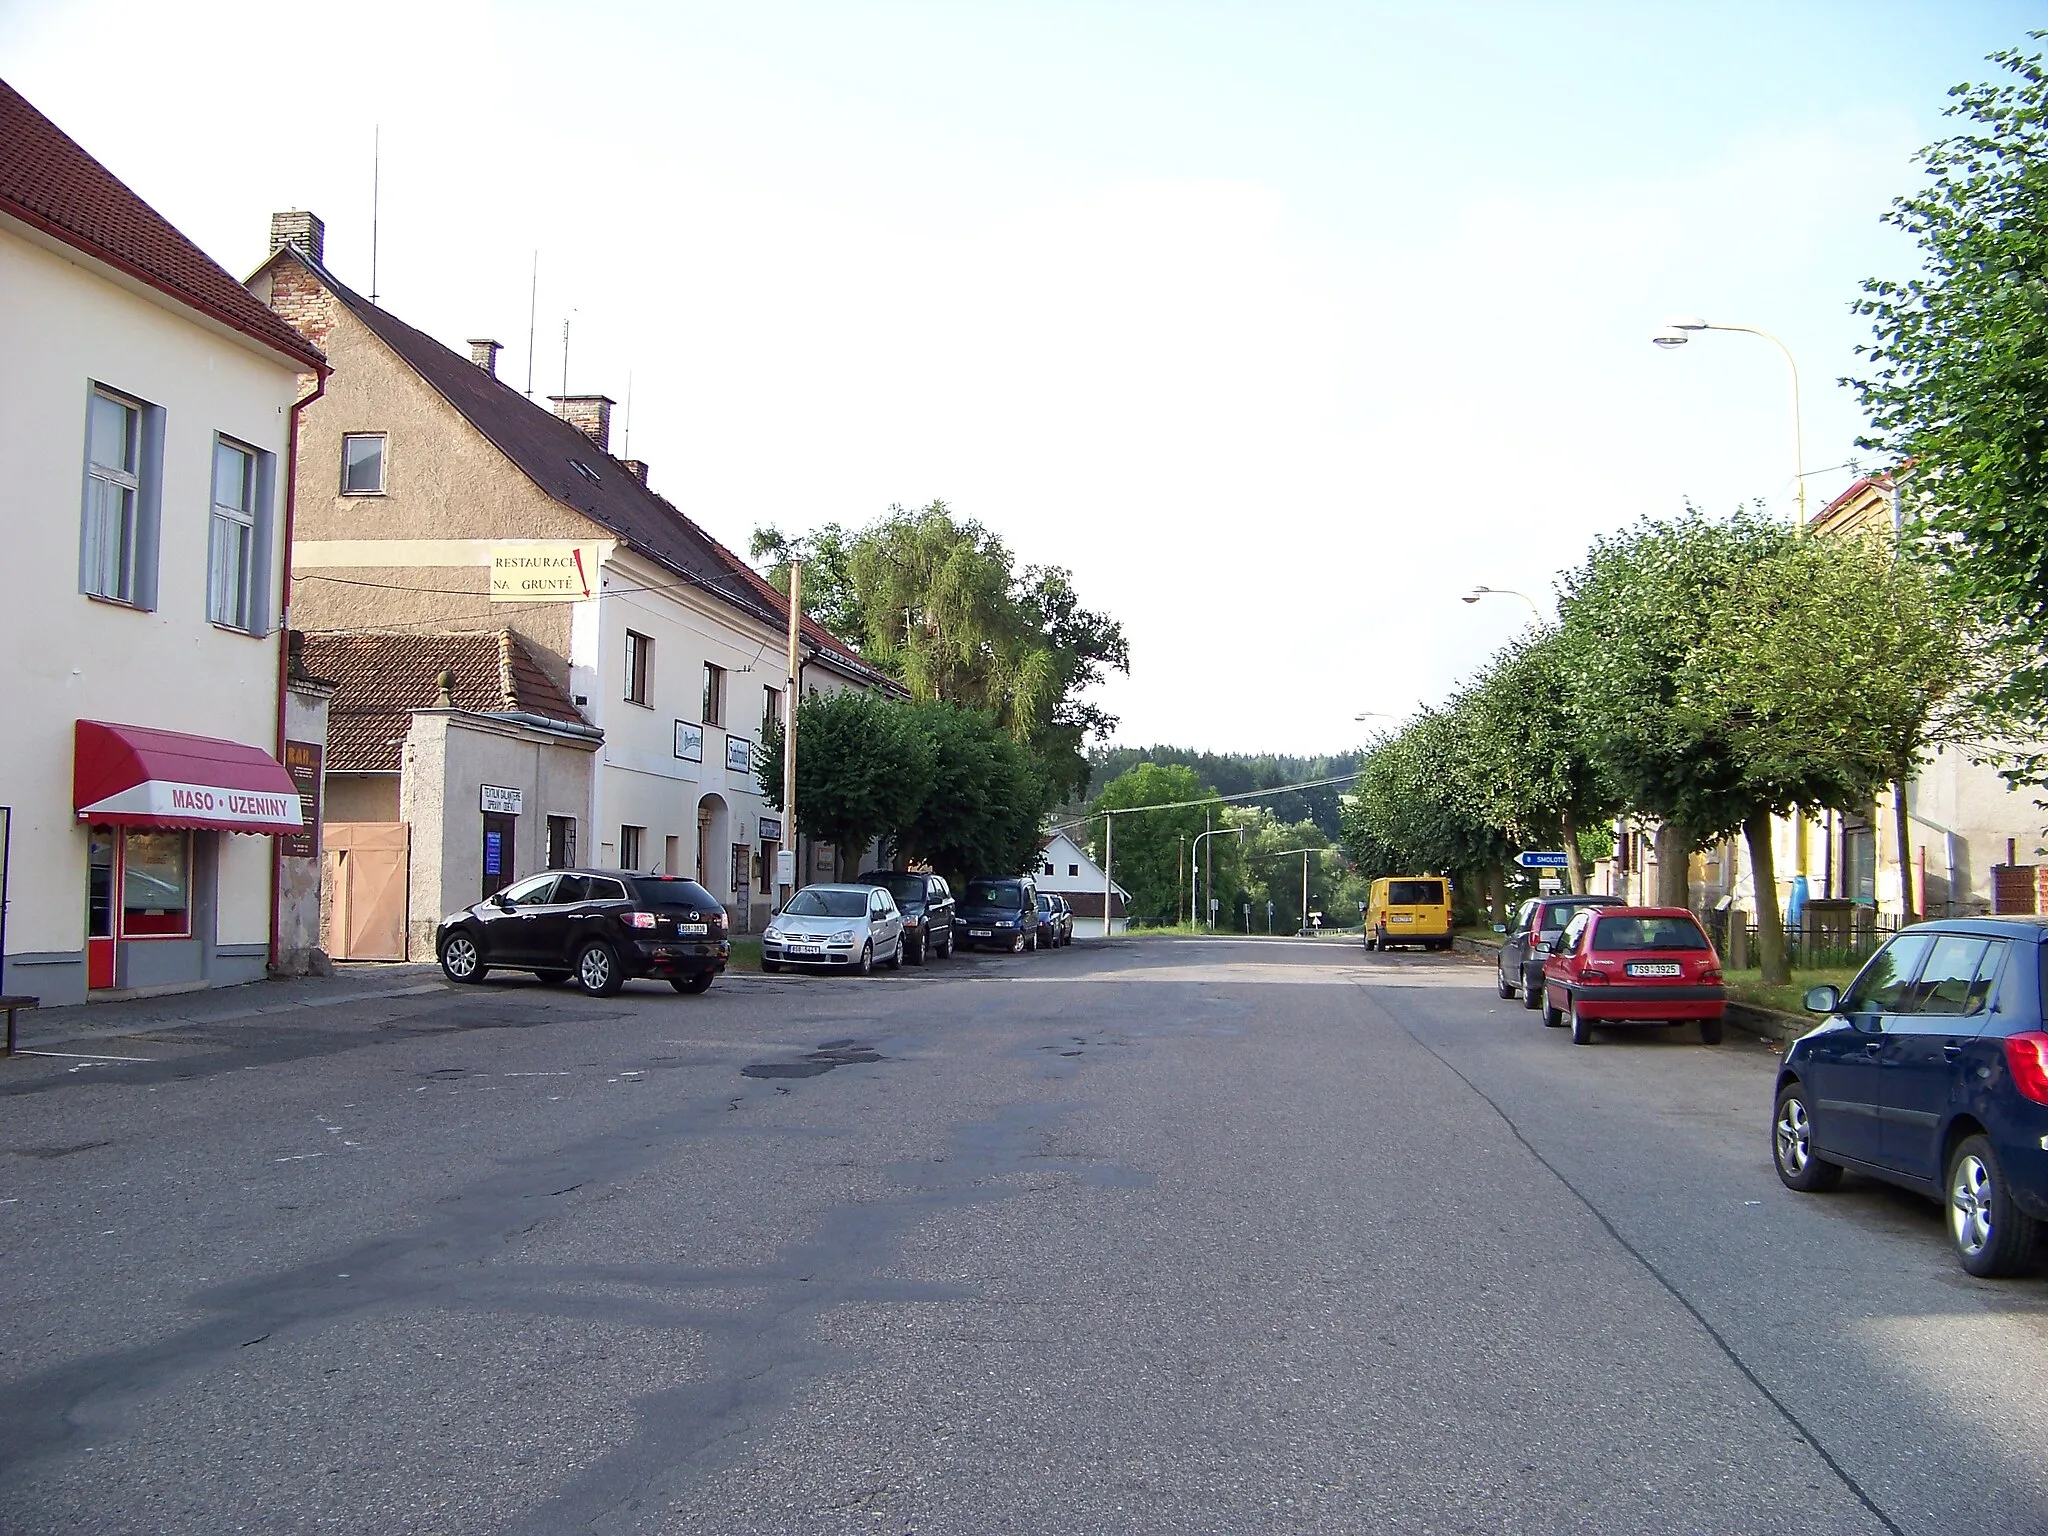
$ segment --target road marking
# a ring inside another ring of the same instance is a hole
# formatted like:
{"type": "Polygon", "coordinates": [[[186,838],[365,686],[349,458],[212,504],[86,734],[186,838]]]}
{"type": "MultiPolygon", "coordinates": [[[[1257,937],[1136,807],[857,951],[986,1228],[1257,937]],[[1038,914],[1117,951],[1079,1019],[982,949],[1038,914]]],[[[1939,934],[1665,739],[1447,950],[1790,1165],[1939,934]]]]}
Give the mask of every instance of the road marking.
{"type": "Polygon", "coordinates": [[[128,1063],[151,1063],[155,1058],[141,1058],[128,1056],[100,1055],[22,1049],[16,1051],[17,1055],[45,1057],[49,1058],[128,1063]]]}
{"type": "Polygon", "coordinates": [[[280,1163],[301,1160],[306,1160],[327,1156],[324,1152],[309,1153],[275,1158],[273,1162],[280,1163]]]}

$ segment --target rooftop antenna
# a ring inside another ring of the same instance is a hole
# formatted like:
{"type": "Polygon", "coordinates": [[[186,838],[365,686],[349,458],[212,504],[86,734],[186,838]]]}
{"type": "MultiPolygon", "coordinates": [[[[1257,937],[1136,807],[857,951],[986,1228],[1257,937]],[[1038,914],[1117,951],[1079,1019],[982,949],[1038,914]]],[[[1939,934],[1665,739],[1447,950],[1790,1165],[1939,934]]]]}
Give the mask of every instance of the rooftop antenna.
{"type": "Polygon", "coordinates": [[[563,323],[562,356],[562,380],[561,395],[566,398],[568,394],[569,366],[569,351],[571,316],[565,316],[563,323]]]}
{"type": "Polygon", "coordinates": [[[534,356],[537,319],[537,275],[538,255],[537,248],[533,254],[530,302],[528,364],[525,394],[530,401],[533,395],[534,356]]]}
{"type": "Polygon", "coordinates": [[[633,393],[633,374],[629,368],[624,420],[624,442],[621,457],[630,460],[630,435],[633,393]]]}
{"type": "Polygon", "coordinates": [[[372,262],[369,299],[374,305],[378,299],[378,264],[381,152],[381,124],[373,125],[373,206],[372,229],[372,262]]]}

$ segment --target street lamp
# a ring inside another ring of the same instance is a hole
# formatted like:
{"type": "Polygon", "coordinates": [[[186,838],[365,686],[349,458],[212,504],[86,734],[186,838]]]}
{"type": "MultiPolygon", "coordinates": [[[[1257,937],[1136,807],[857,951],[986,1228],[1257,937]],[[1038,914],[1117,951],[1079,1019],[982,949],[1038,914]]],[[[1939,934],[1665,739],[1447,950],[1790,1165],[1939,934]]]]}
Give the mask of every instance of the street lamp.
{"type": "MultiPolygon", "coordinates": [[[[1240,826],[1210,829],[1195,835],[1190,852],[1190,885],[1191,909],[1200,900],[1197,894],[1200,848],[1200,844],[1204,839],[1218,835],[1237,835],[1241,837],[1247,828],[1240,826]]],[[[1191,910],[1191,920],[1197,924],[1200,920],[1198,914],[1191,910]]],[[[1213,894],[1213,878],[1209,885],[1213,894]]]]}
{"type": "Polygon", "coordinates": [[[1795,494],[1800,532],[1804,532],[1807,521],[1807,507],[1803,453],[1803,429],[1798,368],[1790,350],[1778,337],[1766,331],[1748,326],[1715,324],[1696,317],[1682,317],[1667,321],[1665,328],[1652,336],[1652,343],[1662,349],[1673,350],[1688,343],[1693,332],[1720,331],[1758,336],[1776,346],[1787,364],[1790,374],[1795,460],[1795,494]]]}
{"type": "Polygon", "coordinates": [[[1484,597],[1497,595],[1514,597],[1528,605],[1539,624],[1544,623],[1544,615],[1534,600],[1524,593],[1513,589],[1499,589],[1484,585],[1475,585],[1470,592],[1461,596],[1460,601],[1469,605],[1478,603],[1484,597]]]}
{"type": "Polygon", "coordinates": [[[1354,722],[1363,722],[1370,719],[1385,719],[1398,721],[1401,717],[1392,713],[1375,711],[1364,711],[1353,716],[1354,722]]]}

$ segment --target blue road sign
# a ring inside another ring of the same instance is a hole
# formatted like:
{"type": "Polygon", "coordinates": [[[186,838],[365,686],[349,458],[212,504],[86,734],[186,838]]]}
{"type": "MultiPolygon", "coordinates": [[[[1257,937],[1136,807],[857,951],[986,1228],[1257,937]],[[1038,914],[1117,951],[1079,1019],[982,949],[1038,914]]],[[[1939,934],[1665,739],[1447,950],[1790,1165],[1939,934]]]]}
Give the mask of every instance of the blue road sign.
{"type": "Polygon", "coordinates": [[[1526,851],[1517,855],[1517,863],[1523,868],[1566,868],[1568,861],[1564,851],[1526,851]]]}

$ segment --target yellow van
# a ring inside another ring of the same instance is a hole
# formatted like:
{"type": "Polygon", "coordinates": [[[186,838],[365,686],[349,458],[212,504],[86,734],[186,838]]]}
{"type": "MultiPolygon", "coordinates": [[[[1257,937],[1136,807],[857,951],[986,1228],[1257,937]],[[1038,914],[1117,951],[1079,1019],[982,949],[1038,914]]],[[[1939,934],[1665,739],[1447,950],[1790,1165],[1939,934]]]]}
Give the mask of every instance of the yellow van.
{"type": "Polygon", "coordinates": [[[1429,949],[1451,949],[1450,881],[1443,876],[1413,876],[1376,879],[1372,884],[1364,922],[1364,948],[1384,951],[1397,944],[1417,945],[1429,949]]]}

